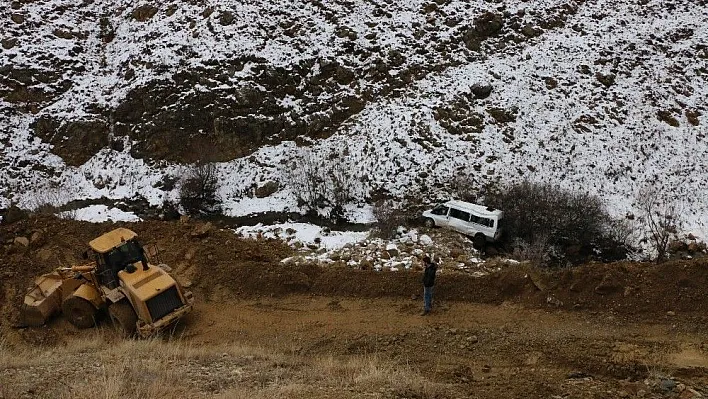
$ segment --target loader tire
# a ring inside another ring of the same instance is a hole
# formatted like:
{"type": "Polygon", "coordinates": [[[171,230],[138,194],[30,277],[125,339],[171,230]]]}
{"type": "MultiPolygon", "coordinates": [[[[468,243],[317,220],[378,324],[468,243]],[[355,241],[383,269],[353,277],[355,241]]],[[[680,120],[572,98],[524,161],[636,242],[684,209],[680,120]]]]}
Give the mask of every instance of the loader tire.
{"type": "Polygon", "coordinates": [[[62,312],[71,324],[80,329],[90,328],[96,325],[97,309],[88,301],[82,298],[75,296],[70,296],[64,300],[62,304],[62,312]]]}
{"type": "Polygon", "coordinates": [[[124,337],[130,337],[135,334],[136,330],[137,315],[131,305],[126,301],[122,301],[108,305],[108,312],[115,329],[124,337]]]}

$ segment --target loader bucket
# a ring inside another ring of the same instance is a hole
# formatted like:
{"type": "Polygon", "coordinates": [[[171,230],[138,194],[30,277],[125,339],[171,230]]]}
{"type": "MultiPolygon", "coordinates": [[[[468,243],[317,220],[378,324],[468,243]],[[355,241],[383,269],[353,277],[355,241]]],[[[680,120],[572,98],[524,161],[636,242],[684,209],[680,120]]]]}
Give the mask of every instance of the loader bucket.
{"type": "Polygon", "coordinates": [[[41,276],[35,280],[35,286],[31,288],[25,296],[24,302],[21,309],[21,321],[28,326],[34,327],[43,325],[52,315],[61,308],[62,294],[61,296],[62,277],[57,273],[50,273],[41,276]]]}

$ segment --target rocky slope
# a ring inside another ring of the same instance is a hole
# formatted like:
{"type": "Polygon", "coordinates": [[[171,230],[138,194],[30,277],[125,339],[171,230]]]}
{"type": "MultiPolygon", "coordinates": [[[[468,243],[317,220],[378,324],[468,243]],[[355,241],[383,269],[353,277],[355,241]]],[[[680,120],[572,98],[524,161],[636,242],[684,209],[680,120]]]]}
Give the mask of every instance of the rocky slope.
{"type": "Polygon", "coordinates": [[[529,178],[603,195],[617,215],[633,211],[637,191],[649,184],[684,202],[688,229],[703,236],[708,222],[708,146],[706,117],[708,40],[708,8],[705,0],[640,1],[574,0],[464,2],[452,0],[390,2],[357,0],[328,4],[320,2],[201,1],[177,2],[18,0],[0,5],[2,51],[0,57],[0,209],[12,200],[30,208],[37,203],[37,193],[57,186],[64,202],[79,198],[147,198],[153,205],[175,197],[182,164],[201,159],[218,162],[226,213],[243,214],[253,210],[249,194],[271,181],[276,190],[256,206],[257,210],[296,207],[287,173],[288,162],[300,152],[294,145],[308,145],[316,162],[343,164],[360,200],[368,201],[374,191],[398,196],[430,188],[432,198],[444,194],[459,176],[478,183],[529,178]]]}

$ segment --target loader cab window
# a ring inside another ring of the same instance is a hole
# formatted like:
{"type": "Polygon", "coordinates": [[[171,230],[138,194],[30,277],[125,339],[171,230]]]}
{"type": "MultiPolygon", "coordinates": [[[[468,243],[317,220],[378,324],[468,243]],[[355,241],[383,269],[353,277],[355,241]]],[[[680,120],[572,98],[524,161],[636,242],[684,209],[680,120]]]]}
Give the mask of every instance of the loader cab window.
{"type": "Polygon", "coordinates": [[[123,244],[113,249],[105,254],[106,264],[116,273],[121,270],[123,270],[128,265],[137,262],[145,262],[145,256],[142,246],[137,241],[128,241],[123,244]]]}
{"type": "Polygon", "coordinates": [[[118,287],[118,272],[125,269],[127,265],[142,261],[146,266],[146,260],[142,246],[136,241],[132,240],[124,243],[114,248],[108,252],[97,256],[97,262],[99,271],[98,276],[101,283],[112,289],[118,287]]]}

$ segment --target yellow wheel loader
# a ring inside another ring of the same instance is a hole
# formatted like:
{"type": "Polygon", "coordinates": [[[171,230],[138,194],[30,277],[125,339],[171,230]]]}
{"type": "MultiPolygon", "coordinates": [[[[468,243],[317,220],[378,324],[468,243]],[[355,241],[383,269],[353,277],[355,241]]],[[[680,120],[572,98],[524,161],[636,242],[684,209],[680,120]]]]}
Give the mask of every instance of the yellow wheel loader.
{"type": "Polygon", "coordinates": [[[137,239],[137,234],[127,228],[117,228],[89,242],[90,250],[84,253],[86,259],[94,258],[90,264],[59,268],[36,279],[35,284],[26,294],[21,314],[22,322],[28,326],[40,326],[60,310],[70,323],[80,329],[94,327],[101,313],[107,312],[115,327],[128,337],[136,334],[146,337],[172,324],[192,310],[193,298],[191,292],[185,290],[168,274],[169,268],[163,265],[157,266],[149,263],[144,249],[137,239]]]}

